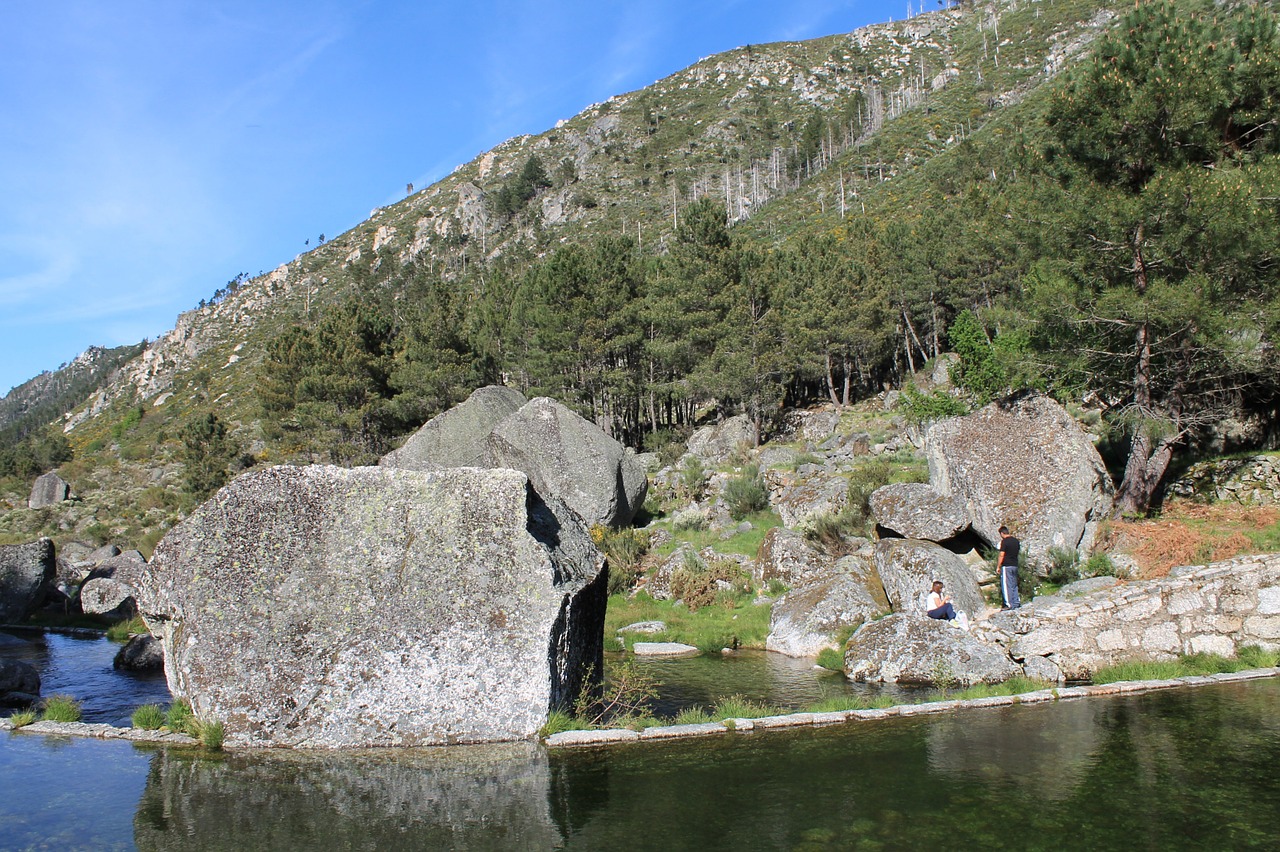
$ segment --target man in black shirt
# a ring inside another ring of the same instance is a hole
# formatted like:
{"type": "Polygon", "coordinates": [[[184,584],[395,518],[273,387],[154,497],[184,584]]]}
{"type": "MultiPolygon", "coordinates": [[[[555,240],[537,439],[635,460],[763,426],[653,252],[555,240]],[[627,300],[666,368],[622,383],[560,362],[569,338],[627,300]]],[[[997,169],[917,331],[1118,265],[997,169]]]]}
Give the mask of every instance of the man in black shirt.
{"type": "Polygon", "coordinates": [[[999,531],[1001,541],[996,565],[1003,597],[1005,604],[1004,609],[1017,609],[1020,605],[1018,589],[1018,572],[1020,548],[1020,541],[1011,535],[1007,526],[1000,526],[999,531]]]}

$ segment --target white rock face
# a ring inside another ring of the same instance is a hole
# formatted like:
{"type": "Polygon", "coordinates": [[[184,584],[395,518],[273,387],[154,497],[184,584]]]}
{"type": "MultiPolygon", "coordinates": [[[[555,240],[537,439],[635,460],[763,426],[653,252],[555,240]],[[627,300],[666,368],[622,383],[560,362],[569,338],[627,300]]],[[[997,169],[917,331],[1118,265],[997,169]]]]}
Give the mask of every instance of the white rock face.
{"type": "Polygon", "coordinates": [[[189,698],[197,715],[222,721],[231,745],[316,747],[399,746],[514,740],[533,736],[552,707],[571,704],[589,668],[601,672],[605,579],[602,560],[580,519],[561,504],[546,505],[530,492],[527,477],[516,471],[466,468],[435,472],[315,466],[273,468],[247,474],[228,485],[159,542],[151,566],[137,564],[129,581],[138,591],[138,605],[152,633],[162,639],[173,694],[189,698]]]}

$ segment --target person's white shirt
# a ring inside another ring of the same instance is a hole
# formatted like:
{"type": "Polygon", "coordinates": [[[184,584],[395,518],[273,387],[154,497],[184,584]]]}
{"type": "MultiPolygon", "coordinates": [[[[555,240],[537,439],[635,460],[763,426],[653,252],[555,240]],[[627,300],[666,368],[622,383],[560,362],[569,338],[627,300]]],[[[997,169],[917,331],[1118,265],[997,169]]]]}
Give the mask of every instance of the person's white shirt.
{"type": "Polygon", "coordinates": [[[944,600],[941,593],[931,591],[927,597],[927,610],[931,611],[941,607],[944,605],[944,600]]]}

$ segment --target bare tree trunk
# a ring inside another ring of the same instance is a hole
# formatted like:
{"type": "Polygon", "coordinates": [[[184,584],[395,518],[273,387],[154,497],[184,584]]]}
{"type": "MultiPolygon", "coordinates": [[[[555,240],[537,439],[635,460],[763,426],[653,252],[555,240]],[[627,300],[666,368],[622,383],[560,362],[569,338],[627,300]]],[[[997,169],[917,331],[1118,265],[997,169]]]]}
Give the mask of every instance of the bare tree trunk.
{"type": "Polygon", "coordinates": [[[826,384],[829,396],[833,404],[839,407],[840,403],[835,390],[832,360],[829,351],[826,355],[826,384]]]}

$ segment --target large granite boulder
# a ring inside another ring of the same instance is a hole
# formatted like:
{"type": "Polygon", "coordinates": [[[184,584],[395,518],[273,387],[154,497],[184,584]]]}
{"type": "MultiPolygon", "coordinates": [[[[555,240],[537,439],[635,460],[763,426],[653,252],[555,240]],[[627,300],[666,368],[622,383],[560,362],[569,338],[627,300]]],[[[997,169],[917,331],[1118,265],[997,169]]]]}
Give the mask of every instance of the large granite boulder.
{"type": "Polygon", "coordinates": [[[56,561],[53,542],[48,537],[24,544],[0,546],[0,623],[15,623],[23,621],[39,608],[43,603],[56,575],[56,561]]]}
{"type": "Polygon", "coordinates": [[[16,706],[21,707],[29,705],[38,699],[41,689],[41,680],[35,667],[25,661],[0,659],[0,706],[16,706]]]}
{"type": "Polygon", "coordinates": [[[882,539],[875,547],[875,564],[886,594],[894,611],[923,614],[925,610],[924,602],[934,580],[941,580],[944,584],[944,592],[951,597],[955,609],[975,618],[986,610],[986,605],[974,574],[960,556],[935,543],[908,539],[882,539]]]}
{"type": "Polygon", "coordinates": [[[794,474],[774,470],[767,473],[765,479],[769,492],[769,504],[779,515],[785,525],[792,528],[807,528],[820,517],[838,515],[848,504],[848,479],[837,474],[820,470],[808,471],[802,470],[794,474]]]}
{"type": "Polygon", "coordinates": [[[767,532],[759,548],[755,565],[755,578],[759,584],[766,585],[771,581],[776,580],[791,587],[800,587],[827,577],[832,572],[835,560],[807,540],[802,534],[784,527],[774,527],[767,532]]]}
{"type": "Polygon", "coordinates": [[[1031,394],[991,404],[970,415],[938,421],[925,432],[925,447],[933,488],[963,504],[975,531],[991,546],[999,545],[998,527],[1008,525],[1018,537],[1031,564],[1043,562],[1050,547],[1069,548],[1085,553],[1093,546],[1099,524],[1110,515],[1114,487],[1093,442],[1061,405],[1046,396],[1031,394]]]}
{"type": "Polygon", "coordinates": [[[871,559],[866,556],[855,555],[840,559],[828,575],[792,590],[779,599],[772,608],[770,632],[766,640],[766,649],[794,657],[816,656],[823,649],[834,645],[838,634],[844,630],[857,627],[888,612],[889,605],[871,559]]]}
{"type": "Polygon", "coordinates": [[[906,613],[897,613],[866,625],[853,634],[845,655],[845,671],[850,680],[862,682],[892,682],[901,684],[970,686],[979,683],[996,684],[1023,674],[1023,668],[1015,663],[999,645],[985,641],[961,629],[954,623],[906,613]]]}
{"type": "Polygon", "coordinates": [[[607,581],[602,559],[580,518],[557,500],[539,498],[520,471],[466,468],[427,472],[383,468],[308,467],[274,467],[237,478],[161,539],[150,565],[136,564],[136,577],[116,576],[137,588],[139,607],[151,633],[162,640],[170,689],[190,701],[197,716],[223,721],[228,744],[318,747],[417,745],[514,740],[533,736],[552,707],[567,707],[602,671],[603,621],[607,581]]]}
{"type": "Polygon", "coordinates": [[[468,466],[486,467],[486,445],[489,434],[498,423],[521,408],[528,400],[514,389],[503,386],[487,386],[475,390],[467,400],[432,419],[409,438],[403,446],[380,459],[379,465],[414,470],[432,470],[468,466]]]}
{"type": "Polygon", "coordinates": [[[903,538],[942,542],[954,537],[969,527],[969,521],[964,507],[951,496],[941,494],[926,483],[895,483],[880,487],[871,494],[869,502],[872,515],[877,525],[903,538]]]}
{"type": "Polygon", "coordinates": [[[155,637],[148,634],[132,636],[120,650],[113,660],[113,668],[119,670],[146,672],[162,670],[164,665],[163,644],[155,637]]]}
{"type": "Polygon", "coordinates": [[[647,474],[634,455],[597,427],[558,402],[545,397],[532,400],[495,426],[488,439],[486,453],[487,466],[512,468],[526,473],[538,494],[560,498],[590,525],[621,526],[628,524],[643,504],[647,488],[647,474]]]}
{"type": "Polygon", "coordinates": [[[702,427],[694,431],[687,443],[687,452],[710,464],[717,465],[729,461],[743,449],[753,449],[759,444],[759,435],[752,421],[746,414],[731,417],[718,424],[702,427]]]}
{"type": "Polygon", "coordinates": [[[517,391],[493,385],[476,391],[467,401],[428,422],[398,450],[380,459],[381,466],[414,470],[436,470],[467,466],[516,469],[526,474],[540,496],[559,498],[591,525],[620,526],[628,524],[643,504],[648,485],[646,470],[636,456],[596,426],[549,397],[526,401],[517,391]]]}
{"type": "Polygon", "coordinates": [[[54,472],[48,472],[38,477],[34,482],[28,501],[28,508],[37,509],[49,507],[67,500],[70,495],[70,485],[54,472]]]}
{"type": "Polygon", "coordinates": [[[81,587],[78,599],[81,610],[84,614],[99,615],[112,618],[129,618],[136,614],[135,591],[131,585],[109,577],[98,577],[87,580],[81,587]]]}

